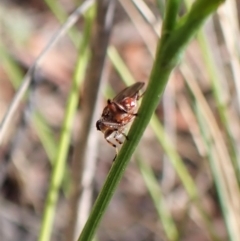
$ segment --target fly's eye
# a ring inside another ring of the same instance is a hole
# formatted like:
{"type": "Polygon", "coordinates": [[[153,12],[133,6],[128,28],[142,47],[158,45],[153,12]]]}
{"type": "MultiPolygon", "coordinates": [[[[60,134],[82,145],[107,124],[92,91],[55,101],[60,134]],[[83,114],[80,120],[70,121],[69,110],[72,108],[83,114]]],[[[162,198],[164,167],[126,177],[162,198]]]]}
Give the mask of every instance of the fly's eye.
{"type": "Polygon", "coordinates": [[[98,131],[99,130],[100,132],[101,128],[100,130],[101,121],[99,119],[96,123],[96,127],[98,131]]]}

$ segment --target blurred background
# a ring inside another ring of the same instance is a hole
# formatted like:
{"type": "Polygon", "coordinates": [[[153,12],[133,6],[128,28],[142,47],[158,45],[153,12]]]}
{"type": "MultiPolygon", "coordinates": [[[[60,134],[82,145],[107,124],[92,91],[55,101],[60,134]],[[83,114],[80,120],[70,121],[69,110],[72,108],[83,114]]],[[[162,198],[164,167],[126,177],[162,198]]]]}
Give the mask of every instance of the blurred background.
{"type": "MultiPolygon", "coordinates": [[[[172,74],[162,99],[118,187],[98,229],[95,240],[104,241],[145,241],[178,240],[186,241],[229,240],[240,240],[240,191],[240,130],[239,126],[240,94],[239,75],[240,77],[239,48],[240,1],[228,0],[207,22],[187,48],[186,52],[179,57],[180,63],[172,74]]],[[[93,35],[89,35],[85,46],[82,39],[86,34],[87,24],[93,24],[85,14],[64,37],[47,53],[32,79],[30,87],[11,121],[0,150],[0,241],[38,240],[48,190],[54,163],[57,158],[68,104],[74,78],[80,79],[76,105],[77,109],[70,123],[70,136],[66,151],[66,164],[57,204],[51,240],[69,240],[65,237],[69,220],[69,202],[71,190],[71,165],[75,146],[81,134],[84,111],[83,105],[87,93],[83,91],[84,82],[85,70],[90,60],[89,47],[93,35]],[[85,65],[78,75],[78,64],[84,57],[85,65]]],[[[147,84],[160,31],[166,1],[156,0],[120,0],[116,2],[113,24],[108,45],[107,59],[104,68],[104,76],[99,95],[91,131],[92,140],[86,159],[94,162],[91,169],[91,197],[80,204],[84,206],[84,202],[91,206],[100,190],[111,166],[116,151],[104,140],[103,134],[96,130],[95,122],[99,119],[107,98],[113,98],[115,94],[135,81],[143,81],[147,84]]],[[[26,72],[67,18],[81,3],[80,1],[0,0],[0,118],[3,118],[26,72]]],[[[179,17],[186,12],[191,1],[184,1],[180,7],[179,17]]],[[[80,172],[84,171],[82,166],[80,172]]]]}

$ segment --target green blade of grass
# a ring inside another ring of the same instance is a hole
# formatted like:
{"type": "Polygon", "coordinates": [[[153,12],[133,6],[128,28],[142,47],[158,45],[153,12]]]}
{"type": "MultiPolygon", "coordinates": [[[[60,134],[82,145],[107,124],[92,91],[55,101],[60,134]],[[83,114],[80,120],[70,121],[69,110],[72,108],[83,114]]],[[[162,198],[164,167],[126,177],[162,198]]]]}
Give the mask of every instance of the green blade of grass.
{"type": "Polygon", "coordinates": [[[158,214],[163,226],[166,236],[167,237],[169,241],[175,241],[179,240],[179,234],[176,226],[173,220],[170,212],[168,209],[167,205],[162,196],[161,190],[159,184],[158,186],[158,182],[154,176],[154,174],[152,168],[148,165],[138,156],[137,157],[137,163],[143,177],[145,184],[152,199],[156,208],[158,214]]]}
{"type": "Polygon", "coordinates": [[[46,241],[50,240],[51,231],[52,229],[55,212],[58,196],[58,192],[63,179],[63,175],[65,171],[65,165],[68,152],[70,144],[72,125],[73,120],[76,110],[78,102],[79,96],[79,88],[82,81],[84,77],[87,64],[89,57],[88,45],[90,37],[90,32],[92,24],[92,20],[93,16],[91,14],[87,14],[85,28],[84,32],[83,37],[80,44],[79,51],[79,58],[75,70],[72,86],[69,97],[65,114],[63,127],[61,133],[57,156],[54,162],[53,172],[52,172],[50,185],[47,197],[43,218],[42,225],[39,237],[39,241],[46,241]]]}
{"type": "Polygon", "coordinates": [[[236,228],[240,222],[238,213],[239,207],[239,188],[237,184],[237,180],[235,175],[231,161],[227,152],[227,149],[223,137],[212,112],[211,111],[206,100],[201,92],[200,88],[194,79],[194,75],[192,77],[184,64],[182,64],[181,68],[186,78],[185,80],[189,87],[196,101],[198,107],[196,113],[200,127],[203,126],[204,130],[207,134],[207,138],[206,139],[205,134],[202,130],[202,138],[205,142],[205,148],[208,150],[211,170],[217,187],[218,194],[221,200],[220,201],[227,227],[228,226],[232,228],[228,229],[230,237],[237,237],[239,228],[236,228]],[[226,206],[228,210],[226,213],[226,206]],[[199,110],[201,112],[199,115],[199,110]]]}
{"type": "MultiPolygon", "coordinates": [[[[205,227],[209,234],[213,239],[217,239],[216,231],[214,229],[207,214],[203,209],[199,199],[197,188],[193,180],[183,162],[183,161],[174,148],[171,143],[167,136],[164,132],[163,128],[156,115],[154,114],[151,119],[150,124],[159,142],[162,146],[166,154],[171,162],[181,181],[189,197],[194,204],[201,215],[204,222],[205,227]]],[[[108,52],[109,57],[117,71],[125,83],[128,85],[132,84],[136,82],[130,72],[114,47],[109,47],[108,52]]]]}
{"type": "Polygon", "coordinates": [[[23,76],[23,72],[14,60],[9,55],[4,47],[0,41],[0,50],[1,62],[3,67],[7,73],[12,84],[15,89],[19,88],[20,82],[23,76]]]}
{"type": "MultiPolygon", "coordinates": [[[[204,31],[205,30],[200,30],[197,35],[197,40],[199,44],[207,72],[210,79],[210,83],[212,87],[213,91],[213,94],[219,115],[224,129],[226,133],[226,136],[230,154],[231,155],[231,159],[235,169],[237,180],[238,178],[238,183],[240,183],[240,162],[238,161],[237,154],[237,148],[235,144],[233,134],[231,130],[230,123],[227,111],[227,105],[226,101],[223,97],[223,94],[224,90],[219,80],[220,80],[216,65],[214,61],[213,55],[206,35],[204,31]]],[[[191,1],[189,0],[185,0],[185,1],[187,8],[190,8],[191,1]]]]}
{"type": "Polygon", "coordinates": [[[43,146],[46,152],[48,157],[51,164],[51,165],[55,165],[54,164],[53,162],[56,156],[57,152],[57,144],[55,139],[54,138],[53,133],[49,126],[47,125],[46,121],[42,115],[38,112],[36,112],[33,117],[34,124],[36,128],[36,131],[43,146]]]}
{"type": "Polygon", "coordinates": [[[219,154],[217,150],[216,151],[216,146],[212,137],[208,130],[207,131],[206,127],[208,124],[206,120],[204,120],[204,116],[202,112],[201,107],[196,102],[196,115],[199,123],[200,129],[203,139],[204,140],[210,165],[214,180],[218,194],[222,212],[224,217],[229,237],[231,241],[239,240],[239,230],[236,218],[234,217],[233,216],[235,210],[233,208],[230,201],[228,200],[231,198],[227,192],[225,183],[223,178],[221,174],[221,170],[220,166],[218,162],[219,157],[218,156],[219,154]]]}
{"type": "Polygon", "coordinates": [[[240,163],[237,158],[236,149],[234,142],[233,134],[230,127],[231,121],[229,121],[229,119],[227,111],[227,104],[224,98],[222,98],[223,94],[222,94],[224,90],[223,89],[219,80],[218,72],[211,52],[211,49],[207,40],[207,38],[203,30],[198,33],[197,38],[198,41],[200,45],[201,50],[208,74],[210,78],[211,86],[212,84],[213,94],[214,98],[217,105],[217,109],[224,129],[225,129],[227,139],[226,142],[228,143],[229,151],[234,168],[236,172],[236,176],[238,179],[238,183],[240,183],[240,163]]]}
{"type": "Polygon", "coordinates": [[[92,238],[107,206],[115,190],[134,151],[158,104],[171,72],[178,62],[179,56],[198,29],[206,19],[223,1],[221,0],[214,0],[210,1],[204,0],[196,0],[189,12],[180,23],[175,30],[170,33],[166,41],[160,41],[158,47],[154,64],[151,74],[149,84],[146,91],[139,109],[139,113],[138,118],[135,119],[128,135],[129,137],[129,141],[124,143],[122,148],[113,164],[106,181],[94,205],[88,220],[82,232],[79,237],[78,241],[90,241],[92,238]]]}
{"type": "MultiPolygon", "coordinates": [[[[152,169],[149,165],[144,164],[143,161],[138,159],[138,165],[143,177],[146,186],[148,190],[153,201],[153,203],[157,211],[165,232],[169,240],[178,240],[179,235],[174,221],[170,213],[166,208],[166,204],[164,207],[158,204],[165,203],[164,198],[161,194],[160,187],[158,181],[154,177],[152,169]]],[[[117,71],[121,77],[125,84],[130,85],[136,82],[124,62],[119,55],[117,51],[114,47],[110,46],[108,49],[108,55],[114,66],[117,71]]],[[[150,123],[153,129],[157,136],[159,141],[159,135],[164,137],[162,139],[160,136],[160,142],[161,144],[165,136],[163,131],[160,133],[157,125],[151,121],[150,123]]],[[[176,163],[178,162],[180,166],[184,164],[180,160],[180,156],[176,163]]],[[[188,172],[184,172],[184,177],[189,177],[188,172]]],[[[158,123],[157,117],[154,115],[156,122],[158,123]]],[[[169,146],[165,140],[166,146],[169,146]]],[[[112,96],[115,96],[109,91],[112,96]]],[[[194,182],[190,182],[190,184],[192,183],[194,182]]]]}

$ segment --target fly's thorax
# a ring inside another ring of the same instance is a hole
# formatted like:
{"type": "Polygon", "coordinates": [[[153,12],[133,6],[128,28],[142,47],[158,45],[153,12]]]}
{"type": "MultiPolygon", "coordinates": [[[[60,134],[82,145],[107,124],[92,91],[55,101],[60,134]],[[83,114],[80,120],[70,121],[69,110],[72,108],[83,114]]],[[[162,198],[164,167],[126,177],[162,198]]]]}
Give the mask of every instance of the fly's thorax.
{"type": "Polygon", "coordinates": [[[121,124],[122,120],[127,118],[129,115],[127,110],[125,110],[123,106],[119,104],[112,102],[112,103],[105,107],[102,114],[102,118],[101,119],[106,122],[111,122],[119,124],[121,124]]]}
{"type": "Polygon", "coordinates": [[[128,97],[121,101],[121,103],[120,103],[124,110],[129,113],[133,113],[136,110],[137,106],[137,102],[136,98],[132,98],[128,97]]]}

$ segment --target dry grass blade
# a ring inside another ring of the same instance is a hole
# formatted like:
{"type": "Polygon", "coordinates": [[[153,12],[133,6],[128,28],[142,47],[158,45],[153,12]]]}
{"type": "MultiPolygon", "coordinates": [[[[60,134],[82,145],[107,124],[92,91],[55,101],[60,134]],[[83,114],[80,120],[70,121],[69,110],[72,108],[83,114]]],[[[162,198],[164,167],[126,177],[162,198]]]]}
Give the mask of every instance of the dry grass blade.
{"type": "Polygon", "coordinates": [[[3,140],[12,119],[21,101],[21,100],[29,87],[32,79],[34,75],[34,73],[41,63],[43,59],[51,48],[53,48],[56,43],[60,40],[62,36],[64,36],[69,29],[69,28],[73,26],[81,15],[93,4],[94,0],[87,0],[75,11],[72,14],[58,32],[54,35],[52,39],[49,43],[44,49],[29,69],[23,80],[23,81],[19,89],[15,95],[13,100],[12,101],[4,118],[1,123],[0,128],[0,145],[2,145],[3,140]]]}
{"type": "MultiPolygon", "coordinates": [[[[87,214],[82,216],[80,210],[86,209],[85,203],[91,204],[91,200],[86,200],[89,196],[89,188],[91,188],[93,178],[96,164],[96,156],[91,156],[94,152],[92,148],[96,149],[95,126],[95,122],[98,112],[97,103],[99,103],[101,84],[103,82],[106,53],[110,35],[115,7],[115,1],[106,1],[102,2],[98,2],[97,9],[97,14],[95,22],[95,26],[92,38],[91,53],[92,51],[92,58],[90,62],[85,82],[84,97],[84,102],[82,106],[82,124],[77,143],[74,150],[72,165],[72,191],[70,201],[70,209],[69,224],[66,236],[68,240],[74,240],[75,232],[79,233],[87,218],[87,214]],[[82,197],[82,202],[78,199],[82,197]],[[81,190],[81,196],[78,195],[81,190]],[[80,221],[76,221],[79,219],[84,219],[80,221]],[[83,169],[85,173],[82,173],[83,169]],[[88,178],[90,174],[91,178],[88,178]],[[78,207],[80,201],[80,207],[78,207]],[[79,212],[79,218],[77,215],[79,212]],[[79,225],[76,226],[77,222],[79,225]],[[88,169],[84,168],[88,167],[88,169]]],[[[90,211],[90,206],[88,206],[86,210],[90,211]]]]}
{"type": "MultiPolygon", "coordinates": [[[[138,32],[142,38],[146,45],[148,50],[150,53],[152,57],[154,57],[156,48],[156,42],[157,40],[155,34],[150,34],[152,33],[147,30],[151,29],[151,27],[147,25],[139,14],[139,13],[131,1],[124,0],[120,0],[120,3],[128,15],[134,25],[138,31],[138,32]],[[146,32],[148,33],[146,36],[146,32]]],[[[159,33],[160,35],[160,30],[159,33]]]]}
{"type": "Polygon", "coordinates": [[[240,109],[240,84],[239,79],[240,73],[239,54],[240,46],[238,42],[239,40],[240,34],[239,29],[239,25],[237,21],[237,3],[232,0],[228,1],[227,1],[225,5],[219,8],[217,12],[218,14],[221,27],[225,40],[226,46],[228,50],[230,66],[232,71],[233,76],[233,80],[235,84],[236,88],[238,104],[238,108],[240,109]]]}
{"type": "Polygon", "coordinates": [[[239,223],[240,225],[240,201],[240,195],[239,188],[235,174],[229,154],[224,141],[223,137],[214,117],[199,87],[194,80],[194,78],[186,65],[182,64],[181,69],[187,83],[194,95],[206,121],[208,123],[208,127],[214,142],[215,155],[213,159],[216,163],[214,165],[218,174],[220,178],[218,180],[223,184],[221,189],[224,194],[225,201],[229,209],[228,212],[228,218],[231,225],[231,229],[234,229],[235,236],[239,234],[238,230],[240,230],[239,223]]]}

